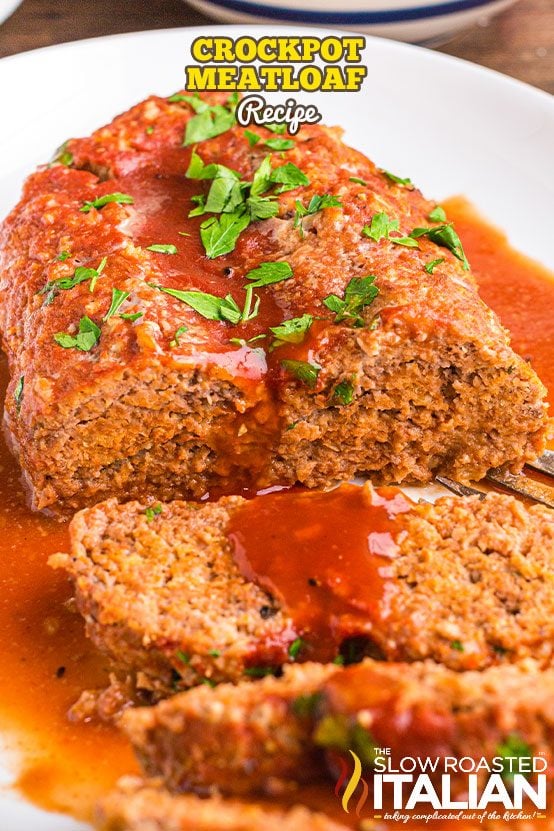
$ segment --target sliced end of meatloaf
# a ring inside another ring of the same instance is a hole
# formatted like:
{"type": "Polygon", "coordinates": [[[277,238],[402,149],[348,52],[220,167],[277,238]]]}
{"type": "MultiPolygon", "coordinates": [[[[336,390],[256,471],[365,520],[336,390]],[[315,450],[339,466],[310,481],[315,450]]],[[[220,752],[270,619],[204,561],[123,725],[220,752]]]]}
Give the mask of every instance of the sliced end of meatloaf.
{"type": "MultiPolygon", "coordinates": [[[[161,692],[209,681],[238,680],[309,656],[309,651],[291,648],[299,636],[309,640],[310,633],[299,632],[282,600],[244,578],[236,562],[233,544],[226,531],[231,516],[236,527],[242,506],[254,506],[270,496],[258,496],[258,503],[234,497],[200,505],[181,502],[147,505],[136,502],[120,505],[114,499],[77,514],[71,525],[71,554],[56,555],[50,563],[67,571],[74,582],[78,606],[86,620],[88,632],[98,647],[107,652],[121,669],[144,673],[161,692]]],[[[528,509],[511,497],[490,493],[485,499],[445,497],[434,505],[420,504],[397,516],[396,550],[385,561],[386,600],[380,614],[358,617],[355,630],[347,613],[344,624],[345,640],[362,637],[361,652],[394,660],[435,659],[455,669],[472,669],[534,657],[545,667],[552,662],[554,638],[554,519],[552,511],[538,506],[528,509]]],[[[369,507],[374,493],[368,484],[361,493],[369,507]]],[[[322,510],[322,522],[334,522],[334,517],[322,510]]],[[[340,634],[343,620],[336,620],[334,629],[340,634]]],[[[306,493],[304,499],[316,498],[316,494],[306,493]]],[[[294,546],[287,555],[294,558],[294,546]]]]}
{"type": "Polygon", "coordinates": [[[283,678],[268,677],[255,683],[223,684],[214,689],[204,686],[178,694],[153,707],[133,708],[124,715],[120,725],[131,741],[147,774],[162,777],[166,786],[173,791],[207,792],[214,788],[226,794],[245,795],[254,791],[276,795],[299,783],[311,782],[324,775],[324,754],[310,742],[313,725],[312,697],[332,674],[340,670],[336,666],[310,663],[286,668],[283,678]]]}
{"type": "Polygon", "coordinates": [[[72,140],[56,162],[29,177],[21,200],[0,228],[0,325],[12,375],[5,406],[7,424],[36,508],[67,513],[111,495],[138,498],[149,492],[161,499],[200,496],[211,489],[229,493],[242,486],[301,482],[313,488],[369,471],[380,481],[428,481],[436,471],[460,479],[479,478],[492,466],[518,467],[542,451],[547,427],[545,390],[530,366],[511,350],[506,330],[478,297],[475,281],[464,268],[461,248],[426,233],[441,226],[429,217],[434,206],[416,190],[395,183],[368,160],[342,143],[339,131],[315,125],[303,128],[286,154],[266,154],[271,132],[256,127],[261,140],[251,149],[240,126],[197,144],[195,151],[205,165],[218,164],[238,172],[244,185],[267,163],[270,171],[296,165],[303,183],[284,192],[267,178],[257,198],[275,216],[250,222],[230,252],[204,251],[200,225],[210,214],[187,218],[195,197],[206,196],[212,180],[186,178],[192,148],[183,146],[183,132],[195,113],[188,102],[150,98],[89,138],[72,140]],[[236,321],[236,309],[245,311],[247,272],[264,262],[288,263],[292,277],[256,287],[251,319],[236,321]],[[204,291],[212,296],[210,311],[198,312],[174,292],[204,291]],[[272,329],[297,319],[312,322],[302,338],[302,325],[281,339],[272,329]],[[361,298],[359,279],[372,278],[379,294],[361,298]],[[216,303],[229,295],[235,305],[229,321],[216,303]],[[323,196],[332,197],[330,206],[310,211],[323,196]],[[298,204],[310,213],[300,222],[298,204]],[[389,230],[377,232],[385,216],[389,230]],[[411,239],[409,248],[393,239],[411,239]],[[430,274],[424,266],[439,261],[430,274]]]}
{"type": "Polygon", "coordinates": [[[534,662],[460,673],[430,662],[406,664],[367,661],[343,670],[329,664],[317,677],[314,668],[287,670],[283,679],[184,692],[153,707],[127,711],[122,724],[147,774],[160,776],[170,791],[219,789],[223,794],[240,795],[249,792],[274,792],[275,784],[305,783],[322,777],[325,763],[317,750],[327,750],[328,775],[336,772],[337,758],[351,750],[372,770],[377,748],[388,747],[395,767],[403,757],[494,759],[511,756],[544,756],[551,766],[554,735],[554,670],[540,670],[534,662]]]}
{"type": "Polygon", "coordinates": [[[216,797],[204,799],[194,796],[173,796],[154,782],[144,782],[138,779],[127,777],[119,782],[118,788],[103,799],[97,810],[95,826],[99,831],[261,831],[346,831],[346,827],[321,814],[300,806],[282,809],[245,802],[223,800],[216,797]]]}

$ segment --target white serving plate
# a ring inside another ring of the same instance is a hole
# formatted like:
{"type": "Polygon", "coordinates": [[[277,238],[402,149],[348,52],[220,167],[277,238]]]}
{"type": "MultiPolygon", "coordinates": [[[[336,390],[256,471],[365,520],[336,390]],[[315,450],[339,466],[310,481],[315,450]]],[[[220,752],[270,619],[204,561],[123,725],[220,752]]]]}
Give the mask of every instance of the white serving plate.
{"type": "MultiPolygon", "coordinates": [[[[329,93],[297,96],[297,100],[314,102],[321,110],[327,123],[345,126],[347,141],[372,157],[380,166],[412,179],[429,195],[439,199],[459,193],[467,195],[484,214],[508,232],[513,245],[554,269],[554,248],[551,231],[554,190],[554,102],[551,96],[483,68],[430,51],[385,40],[369,38],[364,58],[370,72],[361,93],[329,93]]],[[[170,94],[182,85],[184,66],[190,62],[190,43],[195,36],[213,34],[214,28],[184,28],[115,36],[57,46],[0,60],[0,111],[7,114],[0,131],[0,219],[17,200],[24,177],[38,164],[49,159],[54,149],[70,136],[85,135],[150,93],[170,94]]],[[[0,748],[0,831],[81,831],[86,827],[76,821],[33,809],[9,788],[15,769],[13,755],[0,748]]],[[[266,27],[219,27],[219,35],[265,34],[266,27]]],[[[279,34],[299,35],[306,31],[284,27],[279,34]]],[[[322,36],[329,31],[311,31],[322,36]]]]}
{"type": "Polygon", "coordinates": [[[341,3],[336,0],[187,0],[191,6],[220,22],[231,23],[244,23],[301,24],[311,26],[333,26],[414,43],[430,45],[445,41],[458,32],[478,22],[486,22],[495,14],[511,5],[516,0],[345,0],[341,3]]]}
{"type": "Polygon", "coordinates": [[[10,16],[16,9],[20,4],[22,0],[0,0],[0,24],[10,16]]]}

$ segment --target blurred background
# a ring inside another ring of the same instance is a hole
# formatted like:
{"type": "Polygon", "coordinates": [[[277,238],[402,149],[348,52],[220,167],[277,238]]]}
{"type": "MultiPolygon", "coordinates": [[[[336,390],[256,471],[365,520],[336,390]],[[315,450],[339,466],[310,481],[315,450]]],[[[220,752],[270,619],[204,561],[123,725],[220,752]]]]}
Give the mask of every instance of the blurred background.
{"type": "Polygon", "coordinates": [[[0,26],[0,57],[52,44],[109,34],[159,28],[214,24],[214,20],[260,22],[261,15],[273,26],[281,20],[289,23],[291,12],[304,16],[304,22],[320,25],[322,21],[314,15],[327,15],[329,23],[338,28],[350,24],[363,31],[434,45],[439,51],[484,65],[554,93],[554,0],[520,0],[514,4],[509,0],[367,0],[262,0],[191,0],[191,4],[178,0],[26,0],[19,5],[15,0],[0,0],[0,19],[12,13],[0,26]]]}

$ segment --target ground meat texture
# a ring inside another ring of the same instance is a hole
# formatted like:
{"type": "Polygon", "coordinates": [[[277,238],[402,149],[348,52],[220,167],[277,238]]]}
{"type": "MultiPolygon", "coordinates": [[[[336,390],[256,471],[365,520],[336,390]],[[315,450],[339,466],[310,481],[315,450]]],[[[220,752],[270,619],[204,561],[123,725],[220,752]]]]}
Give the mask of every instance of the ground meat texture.
{"type": "MultiPolygon", "coordinates": [[[[291,653],[290,646],[299,635],[283,603],[243,576],[237,566],[226,530],[230,516],[244,504],[242,497],[225,497],[216,503],[192,504],[177,501],[159,506],[161,512],[152,517],[144,503],[119,504],[113,499],[78,514],[71,524],[71,553],[52,557],[51,564],[66,569],[74,582],[78,607],[85,618],[87,631],[99,648],[110,655],[120,670],[138,672],[163,694],[204,681],[237,681],[261,667],[276,667],[303,657],[291,653]]],[[[551,510],[537,506],[528,509],[512,497],[490,493],[485,499],[446,497],[433,504],[420,504],[398,517],[397,554],[386,562],[389,587],[387,613],[366,623],[359,631],[363,653],[398,661],[437,660],[456,670],[473,669],[534,657],[543,667],[552,664],[554,640],[554,519],[551,510]]]]}
{"type": "Polygon", "coordinates": [[[201,799],[195,796],[173,796],[154,783],[127,778],[119,783],[118,789],[104,798],[98,807],[95,826],[100,831],[259,831],[262,827],[266,831],[346,831],[346,827],[304,807],[296,806],[288,809],[270,808],[244,802],[223,800],[219,798],[201,799]]]}
{"type": "MultiPolygon", "coordinates": [[[[212,785],[224,794],[275,793],[300,783],[338,777],[340,758],[352,749],[371,772],[375,747],[390,747],[394,766],[405,756],[492,759],[498,756],[536,756],[543,753],[551,766],[554,743],[554,669],[540,670],[534,661],[489,668],[480,672],[457,672],[429,661],[406,664],[366,661],[343,670],[333,665],[289,668],[282,679],[186,691],[152,707],[127,711],[121,723],[148,775],[160,776],[170,791],[207,791],[212,785]]],[[[452,779],[458,789],[468,786],[463,776],[452,779]]]]}
{"type": "Polygon", "coordinates": [[[328,677],[341,670],[333,665],[305,664],[287,668],[283,678],[268,677],[255,683],[221,684],[215,689],[203,686],[173,696],[156,706],[131,709],[119,724],[131,741],[146,773],[163,778],[165,786],[174,791],[208,792],[214,788],[226,794],[247,795],[253,791],[279,795],[304,782],[311,782],[325,774],[324,753],[311,742],[314,711],[312,699],[328,677]]]}
{"type": "MultiPolygon", "coordinates": [[[[303,127],[285,158],[274,152],[271,165],[296,164],[311,182],[278,196],[278,216],[254,222],[242,233],[234,251],[209,261],[199,240],[200,217],[188,219],[192,196],[207,192],[210,183],[185,179],[192,151],[182,146],[183,130],[194,113],[189,105],[152,97],[86,139],[70,140],[60,162],[42,168],[27,179],[22,198],[0,229],[0,327],[12,374],[6,402],[6,423],[36,508],[66,513],[112,495],[139,498],[151,492],[161,499],[202,496],[208,489],[234,493],[238,487],[300,482],[313,488],[363,472],[380,481],[427,482],[437,471],[459,479],[479,478],[492,466],[507,465],[515,470],[543,449],[547,424],[543,387],[530,367],[510,349],[508,337],[494,314],[480,301],[473,278],[449,250],[422,236],[417,249],[363,236],[362,230],[378,212],[398,221],[401,235],[429,225],[432,206],[417,190],[395,184],[363,156],[342,144],[339,130],[316,126],[303,127]],[[208,320],[157,286],[181,290],[200,289],[221,297],[231,293],[242,309],[246,272],[264,261],[288,261],[294,277],[259,289],[260,313],[246,325],[208,320]],[[336,321],[322,300],[332,293],[342,298],[351,279],[374,274],[380,295],[362,310],[362,328],[336,321]],[[308,313],[317,318],[303,343],[270,348],[269,327],[308,313]],[[74,334],[85,315],[101,328],[100,340],[89,349],[63,348],[53,338],[58,333],[74,334]],[[303,233],[295,225],[296,200],[307,206],[313,196],[333,195],[342,203],[305,218],[303,233]],[[53,280],[72,278],[77,267],[98,268],[104,256],[107,263],[92,292],[90,278],[69,289],[46,290],[53,280]],[[283,369],[282,359],[306,360],[322,368],[313,387],[283,369]],[[115,192],[132,196],[133,204],[111,203],[82,212],[84,204],[115,192]],[[119,310],[106,320],[113,289],[129,293],[119,310]],[[175,244],[175,255],[148,250],[151,244],[175,244]],[[445,259],[429,274],[423,266],[440,257],[445,259]]],[[[274,136],[260,127],[261,141],[252,149],[237,127],[196,147],[204,162],[225,164],[250,180],[267,152],[263,141],[274,136]]]]}

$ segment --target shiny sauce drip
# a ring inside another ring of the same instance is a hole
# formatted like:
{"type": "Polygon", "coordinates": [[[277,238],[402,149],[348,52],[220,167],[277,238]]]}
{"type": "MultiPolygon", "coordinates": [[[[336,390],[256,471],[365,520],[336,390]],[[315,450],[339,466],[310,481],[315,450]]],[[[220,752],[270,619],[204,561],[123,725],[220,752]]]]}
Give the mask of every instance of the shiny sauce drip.
{"type": "Polygon", "coordinates": [[[227,531],[238,567],[249,581],[256,583],[278,600],[292,620],[294,630],[302,643],[299,656],[304,660],[331,661],[336,658],[341,644],[349,638],[371,636],[372,625],[387,616],[393,584],[388,578],[391,560],[397,553],[396,536],[399,530],[397,516],[410,510],[413,503],[395,487],[373,490],[352,485],[344,485],[330,492],[318,493],[293,490],[265,495],[244,503],[232,516],[227,531]]]}
{"type": "MultiPolygon", "coordinates": [[[[81,619],[71,608],[71,587],[60,572],[55,572],[46,565],[48,554],[67,549],[67,528],[27,509],[18,469],[4,443],[0,440],[0,631],[3,639],[0,654],[0,727],[4,743],[16,752],[17,786],[36,805],[87,819],[96,800],[112,786],[120,775],[138,771],[127,741],[113,728],[92,723],[79,723],[68,720],[66,713],[83,690],[105,685],[109,668],[87,639],[81,619]]],[[[527,356],[554,396],[554,316],[554,277],[544,268],[511,249],[503,235],[477,217],[465,200],[455,199],[445,203],[449,218],[456,223],[484,299],[512,332],[514,348],[527,356]]],[[[359,822],[353,811],[346,816],[333,792],[333,782],[303,788],[287,797],[289,802],[301,802],[350,827],[359,828],[359,822]]],[[[174,237],[152,239],[162,231],[152,228],[151,232],[144,231],[144,241],[177,243],[174,237]]],[[[1,382],[4,389],[8,373],[3,363],[1,382]]],[[[453,824],[462,831],[463,823],[453,824]]]]}

